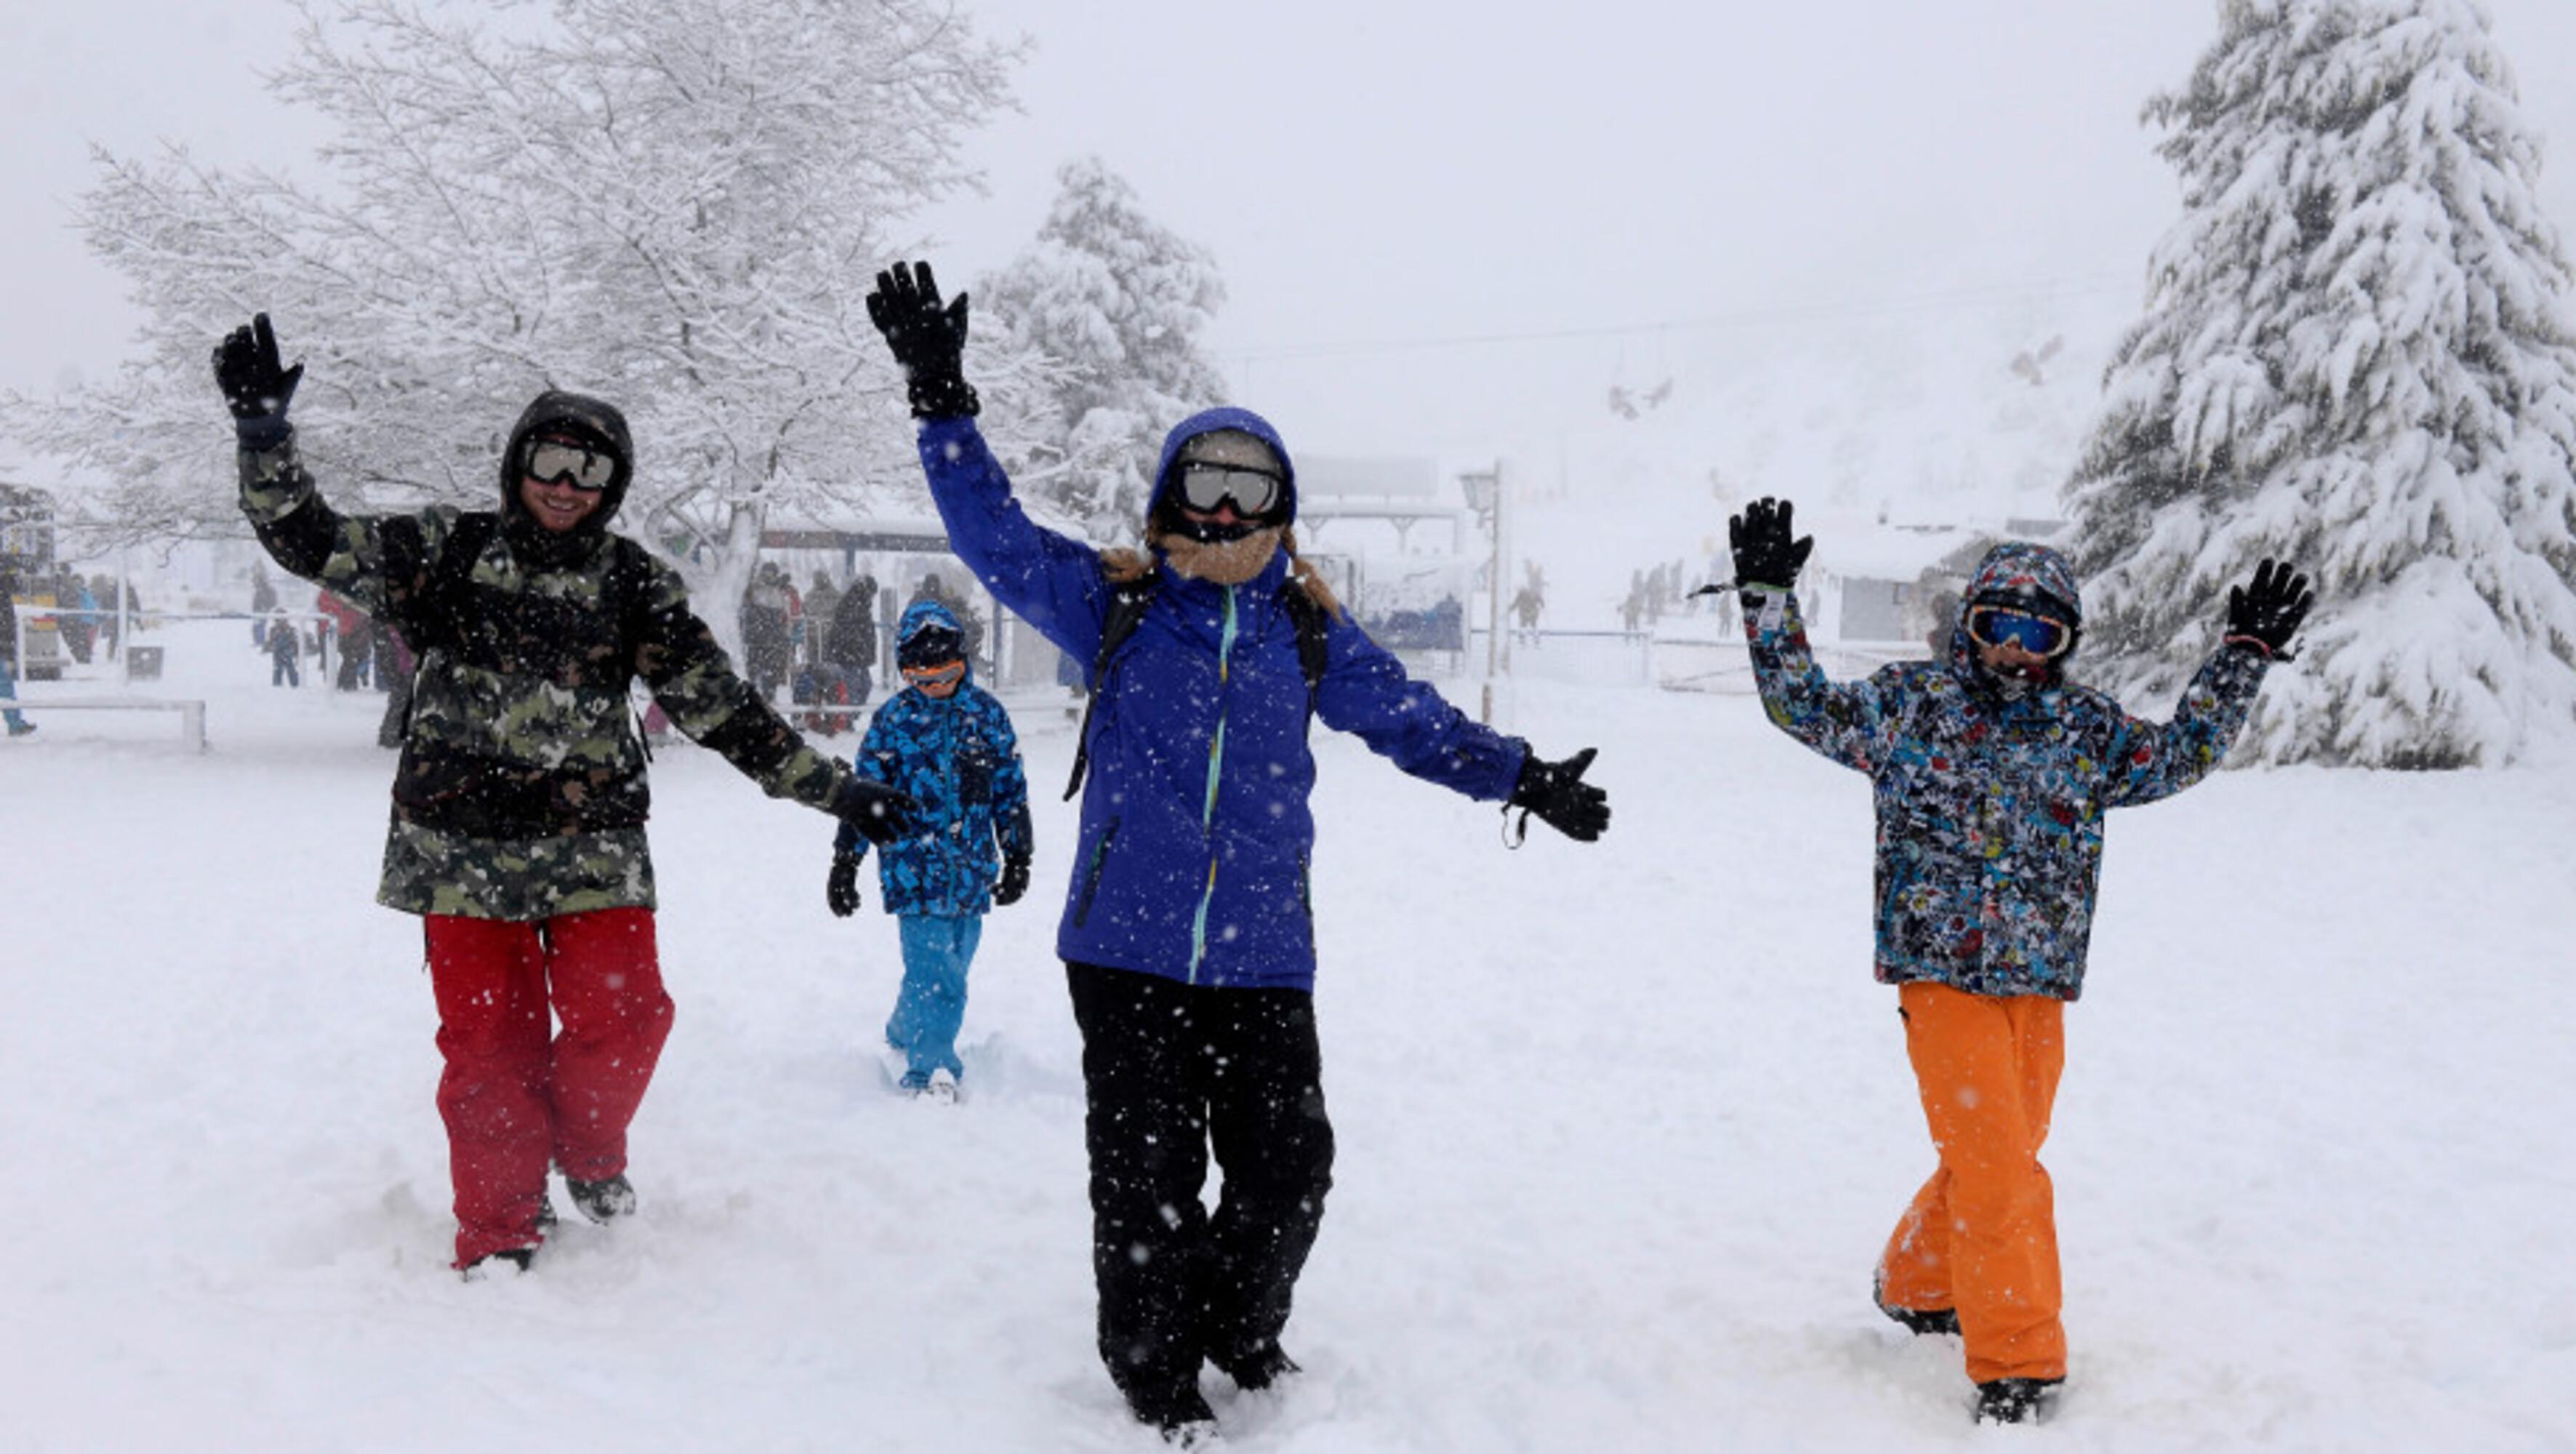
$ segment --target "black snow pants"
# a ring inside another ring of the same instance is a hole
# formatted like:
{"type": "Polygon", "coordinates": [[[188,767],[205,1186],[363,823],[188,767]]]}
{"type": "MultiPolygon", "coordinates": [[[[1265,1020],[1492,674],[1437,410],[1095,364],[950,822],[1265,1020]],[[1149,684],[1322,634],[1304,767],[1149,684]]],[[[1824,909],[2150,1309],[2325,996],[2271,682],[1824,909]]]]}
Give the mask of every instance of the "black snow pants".
{"type": "Polygon", "coordinates": [[[1067,962],[1071,999],[1083,1042],[1099,1350],[1116,1384],[1136,1407],[1159,1406],[1179,1388],[1193,1391],[1203,1359],[1230,1373],[1272,1347],[1289,1316],[1293,1289],[1319,1230],[1335,1144],[1323,1101],[1312,994],[1293,989],[1210,989],[1141,973],[1067,962]],[[1200,1201],[1211,1144],[1222,1178],[1219,1205],[1211,1217],[1200,1201]]]}

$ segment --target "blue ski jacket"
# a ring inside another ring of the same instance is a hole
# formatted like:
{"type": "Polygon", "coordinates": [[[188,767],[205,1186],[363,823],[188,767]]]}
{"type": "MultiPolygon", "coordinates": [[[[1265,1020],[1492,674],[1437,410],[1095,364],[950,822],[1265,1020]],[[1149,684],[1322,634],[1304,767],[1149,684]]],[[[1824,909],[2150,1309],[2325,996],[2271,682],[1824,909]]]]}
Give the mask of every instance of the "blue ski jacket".
{"type": "MultiPolygon", "coordinates": [[[[1063,958],[1210,986],[1312,988],[1315,964],[1310,874],[1315,831],[1308,803],[1316,772],[1307,739],[1309,716],[1355,735],[1406,772],[1483,801],[1507,798],[1526,756],[1526,744],[1473,722],[1342,616],[1328,627],[1326,669],[1310,701],[1294,620],[1281,594],[1293,585],[1284,550],[1254,580],[1231,587],[1183,577],[1163,562],[1147,609],[1096,692],[1075,862],[1057,937],[1063,958]]],[[[971,417],[924,420],[920,453],[952,547],[995,597],[1077,661],[1095,661],[1113,592],[1096,549],[1029,521],[971,417]]],[[[1202,433],[1239,428],[1289,457],[1271,426],[1249,411],[1219,408],[1185,419],[1167,438],[1155,479],[1155,504],[1172,486],[1172,463],[1184,442],[1202,433]]]]}
{"type": "MultiPolygon", "coordinates": [[[[1025,776],[1010,718],[998,700],[975,684],[970,675],[944,700],[907,685],[877,708],[853,762],[859,775],[897,788],[915,798],[921,833],[880,850],[879,873],[882,907],[894,915],[973,916],[987,912],[1001,856],[1028,856],[1034,846],[1025,776]]],[[[963,633],[955,614],[938,602],[922,599],[903,612],[895,639],[905,640],[926,620],[963,633]]],[[[846,821],[835,839],[835,851],[864,856],[869,845],[846,821]]]]}
{"type": "Polygon", "coordinates": [[[2018,697],[2008,697],[1978,667],[1964,621],[1979,595],[2038,593],[2081,612],[2071,569],[2047,548],[2014,542],[1990,551],[1963,597],[1946,660],[1896,663],[1859,682],[1832,683],[1815,664],[1793,593],[1765,591],[1744,617],[1756,679],[1770,720],[1820,754],[1872,776],[1876,809],[1876,977],[1890,983],[1925,980],[1984,995],[2045,995],[2072,1002],[2081,992],[2098,881],[2105,809],[2154,802],[2195,784],[2216,766],[2246,719],[2269,663],[2258,650],[2223,646],[2190,681],[2171,722],[2157,725],[2128,715],[2108,695],[2066,682],[2061,675],[2018,697]]]}

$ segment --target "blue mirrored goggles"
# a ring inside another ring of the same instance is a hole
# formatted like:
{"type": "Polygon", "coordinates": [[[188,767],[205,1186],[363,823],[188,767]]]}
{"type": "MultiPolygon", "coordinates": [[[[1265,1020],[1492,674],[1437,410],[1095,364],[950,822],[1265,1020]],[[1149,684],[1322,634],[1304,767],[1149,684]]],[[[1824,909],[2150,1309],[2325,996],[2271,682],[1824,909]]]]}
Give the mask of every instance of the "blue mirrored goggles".
{"type": "Polygon", "coordinates": [[[2073,632],[2065,622],[2015,607],[1984,605],[1971,608],[1967,619],[1972,640],[1987,646],[2010,646],[2046,659],[2064,653],[2072,644],[2073,632]]]}

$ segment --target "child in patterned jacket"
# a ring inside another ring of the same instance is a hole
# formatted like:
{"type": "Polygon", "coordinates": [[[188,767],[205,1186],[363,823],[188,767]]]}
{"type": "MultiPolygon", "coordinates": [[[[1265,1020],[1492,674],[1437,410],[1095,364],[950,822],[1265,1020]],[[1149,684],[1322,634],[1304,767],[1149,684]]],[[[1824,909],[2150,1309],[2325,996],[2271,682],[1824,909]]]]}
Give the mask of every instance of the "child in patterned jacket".
{"type": "Polygon", "coordinates": [[[2081,634],[2081,600],[2067,561],[2044,546],[2008,542],[1990,551],[1963,592],[1954,627],[1938,659],[1890,664],[1863,682],[1831,682],[1815,664],[1791,588],[1813,540],[1792,537],[1790,504],[1760,499],[1729,525],[1756,682],[1772,722],[1822,755],[1872,776],[1877,817],[1876,977],[1898,986],[1909,1054],[1939,1161],[1890,1236],[1873,1288],[1881,1311],[1916,1333],[1962,1334],[1980,1422],[2019,1423],[2038,1417],[2066,1375],[2052,1187],[2039,1158],[2063,1061],[2062,1008],[2081,992],[2107,809],[2153,802],[2195,784],[2219,763],[2312,602],[2304,579],[2268,560],[2232,596],[2225,641],[2190,682],[2172,721],[2160,725],[2129,716],[2108,696],[2067,681],[2064,667],[2081,634]]]}
{"type": "MultiPolygon", "coordinates": [[[[905,1063],[898,1087],[907,1095],[953,1102],[964,1070],[955,1046],[965,1007],[967,977],[987,907],[1016,903],[1028,886],[1033,842],[1025,778],[1010,719],[998,700],[968,680],[964,628],[947,605],[924,598],[905,610],[897,629],[897,662],[906,686],[877,709],[855,759],[860,776],[905,789],[919,802],[920,835],[883,847],[878,864],[883,907],[898,918],[905,973],[884,1038],[905,1063]]],[[[846,918],[861,902],[855,878],[867,845],[855,830],[838,834],[827,887],[827,907],[846,918]]]]}

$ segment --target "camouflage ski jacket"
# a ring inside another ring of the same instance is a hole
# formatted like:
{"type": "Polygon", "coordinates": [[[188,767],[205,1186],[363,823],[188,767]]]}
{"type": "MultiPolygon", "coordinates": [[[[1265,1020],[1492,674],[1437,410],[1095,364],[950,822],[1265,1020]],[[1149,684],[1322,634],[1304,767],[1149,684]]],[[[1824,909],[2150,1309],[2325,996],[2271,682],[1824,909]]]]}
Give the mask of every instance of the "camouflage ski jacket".
{"type": "Polygon", "coordinates": [[[813,749],[737,676],[707,627],[690,610],[680,577],[634,544],[599,530],[564,543],[560,559],[530,559],[524,531],[490,529],[470,562],[446,562],[444,549],[464,517],[450,507],[386,516],[341,516],[325,504],[290,440],[270,450],[240,452],[241,508],[278,564],[395,626],[422,652],[394,793],[378,900],[403,912],[528,921],[615,907],[654,907],[655,891],[644,826],[649,800],[629,686],[640,675],[675,724],[776,795],[831,812],[859,787],[849,767],[813,749]]]}
{"type": "MultiPolygon", "coordinates": [[[[987,912],[1001,854],[1026,858],[1034,851],[1026,779],[1009,715],[998,700],[974,684],[970,675],[944,700],[907,685],[878,708],[854,760],[859,773],[913,797],[920,833],[882,849],[879,864],[881,899],[885,911],[899,915],[972,916],[987,912]]],[[[903,640],[920,620],[939,619],[962,636],[962,628],[947,607],[925,599],[907,608],[897,638],[903,640]]],[[[868,846],[855,828],[844,823],[836,840],[836,851],[864,855],[868,846]]]]}
{"type": "Polygon", "coordinates": [[[2073,601],[2071,575],[2052,553],[2023,546],[1999,548],[1965,594],[1947,660],[1895,663],[1858,682],[1830,682],[1814,661],[1794,594],[1749,592],[1745,622],[1757,684],[1771,721],[1818,753],[1872,776],[1876,809],[1876,975],[1882,982],[1934,981],[1976,994],[2079,997],[2098,882],[2105,809],[2153,802],[2193,785],[2217,765],[2249,713],[2269,661],[2255,650],[2224,647],[2194,675],[2170,724],[2130,717],[2107,695],[2058,679],[2013,699],[1979,672],[1964,627],[1966,605],[1998,570],[2038,564],[2063,598],[2073,601]]]}

